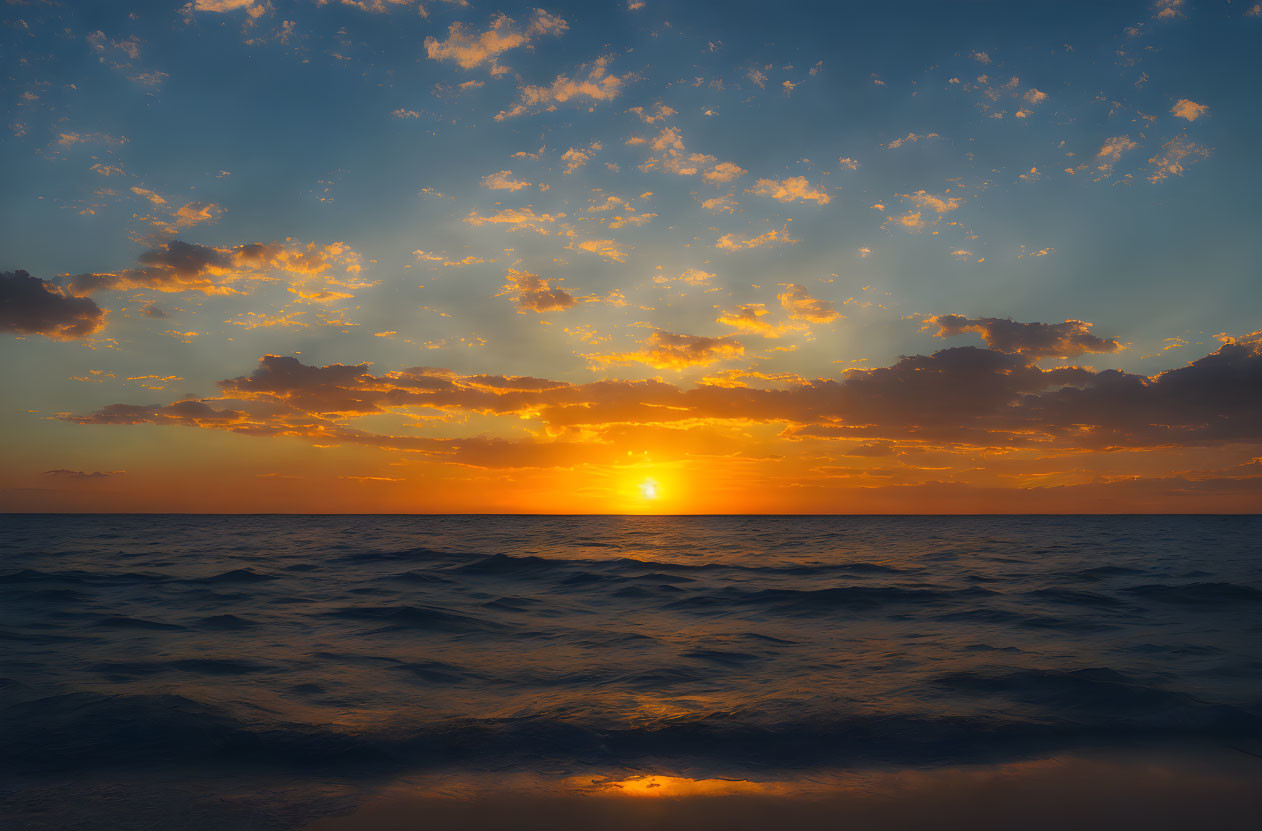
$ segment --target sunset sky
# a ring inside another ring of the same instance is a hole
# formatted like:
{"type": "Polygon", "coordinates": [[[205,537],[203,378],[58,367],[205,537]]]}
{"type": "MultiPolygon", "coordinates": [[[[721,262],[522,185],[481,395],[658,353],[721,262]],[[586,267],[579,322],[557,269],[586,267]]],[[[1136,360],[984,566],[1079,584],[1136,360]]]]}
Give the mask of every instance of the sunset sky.
{"type": "Polygon", "coordinates": [[[0,511],[720,513],[1240,512],[1262,510],[1262,237],[1258,227],[1262,3],[1250,1],[813,3],[624,1],[494,5],[475,0],[217,0],[111,3],[6,0],[2,7],[5,120],[0,140],[0,364],[4,392],[0,511]]]}

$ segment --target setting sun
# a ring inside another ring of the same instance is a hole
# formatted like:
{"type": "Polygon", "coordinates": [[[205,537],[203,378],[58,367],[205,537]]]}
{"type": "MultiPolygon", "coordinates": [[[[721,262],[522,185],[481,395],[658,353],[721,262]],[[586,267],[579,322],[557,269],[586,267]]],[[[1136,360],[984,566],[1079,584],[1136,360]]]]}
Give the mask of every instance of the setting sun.
{"type": "Polygon", "coordinates": [[[658,498],[658,485],[653,479],[648,479],[640,484],[640,489],[642,497],[647,500],[654,500],[658,498]]]}

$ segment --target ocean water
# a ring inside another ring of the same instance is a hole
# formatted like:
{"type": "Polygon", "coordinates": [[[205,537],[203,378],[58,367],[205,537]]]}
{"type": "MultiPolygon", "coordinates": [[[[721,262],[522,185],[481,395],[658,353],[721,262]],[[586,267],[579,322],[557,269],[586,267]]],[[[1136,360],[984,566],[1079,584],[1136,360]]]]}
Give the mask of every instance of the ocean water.
{"type": "MultiPolygon", "coordinates": [[[[518,784],[518,793],[775,794],[792,788],[802,802],[822,788],[968,770],[1044,771],[1049,759],[1178,759],[1212,783],[1185,800],[1231,801],[1262,786],[1262,517],[764,517],[0,516],[0,817],[29,828],[303,828],[355,816],[409,790],[446,802],[518,784]],[[1232,772],[1209,774],[1225,758],[1232,772]]],[[[405,809],[380,827],[427,827],[405,809]]],[[[485,827],[527,826],[517,821],[485,820],[485,827]]]]}

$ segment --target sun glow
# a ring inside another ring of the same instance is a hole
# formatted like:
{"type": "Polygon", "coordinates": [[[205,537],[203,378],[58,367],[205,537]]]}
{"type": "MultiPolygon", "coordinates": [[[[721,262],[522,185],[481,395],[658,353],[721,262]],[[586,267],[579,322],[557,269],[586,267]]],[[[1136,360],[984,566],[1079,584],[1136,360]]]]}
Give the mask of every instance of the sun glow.
{"type": "Polygon", "coordinates": [[[651,479],[645,479],[640,485],[640,492],[643,498],[647,500],[657,500],[659,493],[657,483],[651,479]]]}

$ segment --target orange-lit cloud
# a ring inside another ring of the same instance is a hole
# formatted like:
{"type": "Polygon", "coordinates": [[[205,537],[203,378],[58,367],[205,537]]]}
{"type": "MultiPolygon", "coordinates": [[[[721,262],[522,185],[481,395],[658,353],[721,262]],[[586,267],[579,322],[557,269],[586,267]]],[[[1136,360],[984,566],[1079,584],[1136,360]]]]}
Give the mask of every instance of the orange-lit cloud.
{"type": "Polygon", "coordinates": [[[524,180],[513,178],[512,171],[506,169],[490,174],[482,178],[482,187],[494,190],[508,190],[513,192],[531,186],[530,182],[524,180]]]}
{"type": "Polygon", "coordinates": [[[537,8],[525,26],[520,26],[511,18],[503,14],[495,16],[487,30],[479,32],[458,21],[451,24],[446,38],[441,40],[431,36],[424,41],[427,56],[432,60],[451,61],[467,70],[488,63],[493,74],[500,74],[503,70],[497,59],[504,53],[527,45],[540,36],[559,36],[569,29],[566,20],[537,8]]]}
{"type": "Polygon", "coordinates": [[[643,343],[643,349],[637,352],[587,356],[600,364],[623,363],[641,363],[655,368],[679,370],[694,366],[703,366],[722,360],[742,355],[744,350],[739,341],[729,337],[712,337],[672,333],[659,330],[652,333],[643,343]]]}
{"type": "Polygon", "coordinates": [[[565,217],[564,213],[553,214],[536,212],[530,207],[517,209],[511,208],[502,209],[491,215],[483,216],[474,211],[465,217],[465,221],[475,226],[488,225],[503,225],[509,231],[532,230],[541,234],[549,234],[554,224],[565,217]]]}
{"type": "Polygon", "coordinates": [[[565,174],[571,174],[587,164],[594,155],[602,149],[601,142],[593,142],[586,148],[579,148],[571,147],[562,154],[561,158],[566,164],[565,174]]]}
{"type": "Polygon", "coordinates": [[[507,275],[508,282],[503,291],[511,295],[519,312],[532,311],[536,313],[568,309],[577,303],[574,297],[562,289],[550,286],[549,281],[534,274],[509,268],[507,275]]]}
{"type": "Polygon", "coordinates": [[[810,184],[806,177],[801,176],[787,178],[783,180],[759,179],[748,192],[758,195],[767,196],[781,202],[790,202],[795,200],[808,201],[815,201],[821,205],[828,204],[831,200],[831,196],[821,188],[810,184]]]}
{"type": "Polygon", "coordinates": [[[904,195],[904,198],[910,201],[918,207],[931,209],[940,215],[958,209],[962,203],[962,199],[958,197],[938,196],[929,193],[923,190],[904,195]]]}
{"type": "Polygon", "coordinates": [[[173,240],[140,255],[138,267],[117,272],[88,273],[68,276],[69,287],[77,294],[86,294],[102,290],[121,290],[141,288],[165,292],[199,292],[207,294],[237,294],[247,292],[254,283],[280,282],[304,300],[320,302],[351,297],[355,291],[376,285],[361,278],[362,264],[359,255],[342,242],[322,246],[312,243],[250,243],[233,247],[215,248],[173,240]]]}
{"type": "MultiPolygon", "coordinates": [[[[293,358],[266,356],[252,375],[222,381],[220,398],[178,401],[169,405],[111,405],[91,415],[64,417],[71,422],[98,424],[177,424],[263,436],[293,436],[324,444],[355,444],[443,456],[460,448],[485,445],[478,440],[376,434],[352,427],[348,421],[360,415],[413,408],[534,418],[558,436],[581,426],[698,424],[698,420],[786,425],[785,440],[926,441],[945,447],[1092,449],[1196,446],[1262,441],[1262,425],[1255,416],[1262,401],[1262,336],[1242,337],[1187,365],[1151,377],[1073,367],[1039,369],[1032,354],[962,346],[906,357],[888,367],[849,371],[842,378],[800,381],[782,389],[703,384],[688,389],[659,381],[600,381],[583,384],[507,376],[461,375],[445,370],[419,368],[373,376],[364,365],[305,366],[293,358]]],[[[602,364],[635,362],[674,371],[743,355],[743,348],[733,339],[673,334],[656,330],[638,352],[590,357],[602,364]]],[[[596,442],[593,459],[609,459],[607,447],[596,442]]],[[[582,457],[582,443],[569,447],[570,458],[582,457]]],[[[484,464],[512,466],[509,459],[484,464]]]]}
{"type": "Polygon", "coordinates": [[[798,284],[788,284],[784,292],[778,294],[778,299],[790,318],[818,324],[824,324],[832,322],[840,318],[840,314],[830,303],[813,297],[805,286],[798,284]]]}
{"type": "Polygon", "coordinates": [[[1187,166],[1208,158],[1211,153],[1210,148],[1192,141],[1185,136],[1179,136],[1163,144],[1159,152],[1148,160],[1150,165],[1149,181],[1157,183],[1174,176],[1181,176],[1185,171],[1187,166]]]}
{"type": "Polygon", "coordinates": [[[730,233],[721,236],[715,243],[716,247],[726,251],[735,252],[768,246],[789,245],[795,244],[800,241],[792,238],[788,234],[787,227],[780,229],[771,229],[761,234],[750,237],[730,233]]]}
{"type": "Polygon", "coordinates": [[[542,86],[536,85],[525,85],[520,90],[520,102],[509,109],[502,111],[494,117],[497,121],[522,115],[533,110],[554,108],[557,104],[586,99],[592,102],[601,102],[616,99],[633,76],[629,74],[619,76],[608,72],[610,57],[602,57],[578,69],[576,78],[561,74],[550,84],[542,86]]]}
{"type": "Polygon", "coordinates": [[[1190,121],[1194,121],[1206,114],[1209,108],[1207,105],[1200,104],[1187,99],[1180,99],[1175,103],[1171,109],[1171,113],[1175,116],[1190,121]]]}

